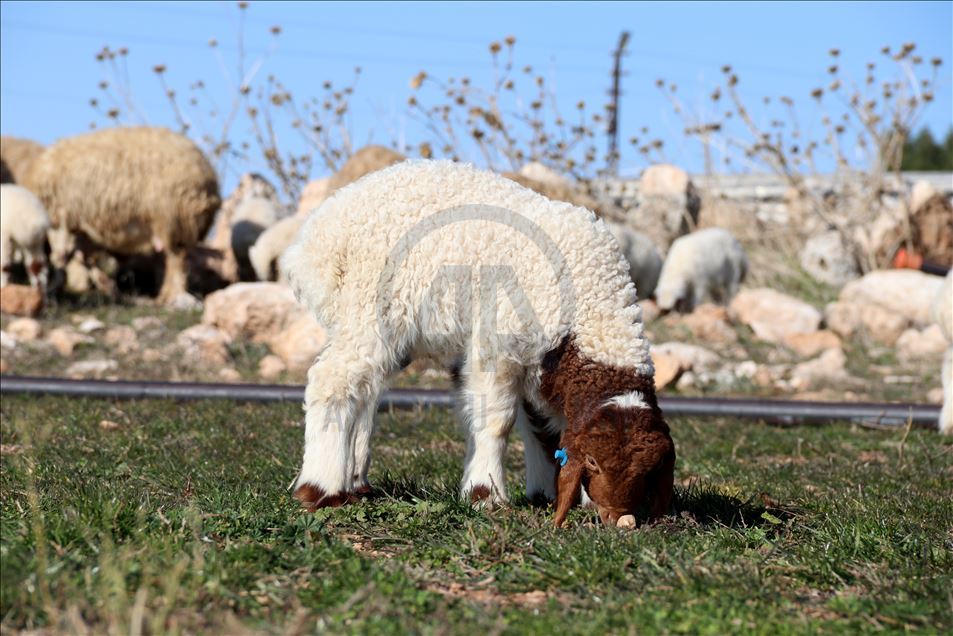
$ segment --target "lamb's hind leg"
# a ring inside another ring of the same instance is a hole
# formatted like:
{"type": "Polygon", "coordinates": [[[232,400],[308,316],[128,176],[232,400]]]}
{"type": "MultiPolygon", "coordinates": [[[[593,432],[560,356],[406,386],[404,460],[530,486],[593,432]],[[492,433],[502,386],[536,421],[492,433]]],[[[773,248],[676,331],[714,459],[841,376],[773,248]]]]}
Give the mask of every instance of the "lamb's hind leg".
{"type": "Polygon", "coordinates": [[[354,475],[360,475],[369,460],[369,430],[364,447],[366,454],[359,456],[355,452],[367,422],[372,420],[376,399],[385,374],[384,365],[376,362],[381,356],[366,354],[372,350],[379,350],[378,346],[355,346],[339,333],[336,342],[332,342],[310,369],[305,396],[306,422],[304,460],[296,485],[295,496],[311,511],[321,507],[338,506],[353,500],[354,475]]]}
{"type": "Polygon", "coordinates": [[[356,496],[365,497],[373,494],[373,489],[368,479],[368,475],[371,457],[370,452],[370,444],[374,429],[374,420],[378,397],[376,393],[367,400],[363,409],[356,419],[354,439],[354,471],[352,477],[352,491],[356,496]]]}
{"type": "Polygon", "coordinates": [[[522,368],[500,361],[494,370],[478,370],[477,365],[468,361],[463,371],[464,388],[462,392],[464,417],[468,430],[468,444],[462,488],[462,495],[474,501],[502,501],[506,499],[503,462],[509,433],[514,422],[518,398],[517,386],[521,378],[522,368]]]}

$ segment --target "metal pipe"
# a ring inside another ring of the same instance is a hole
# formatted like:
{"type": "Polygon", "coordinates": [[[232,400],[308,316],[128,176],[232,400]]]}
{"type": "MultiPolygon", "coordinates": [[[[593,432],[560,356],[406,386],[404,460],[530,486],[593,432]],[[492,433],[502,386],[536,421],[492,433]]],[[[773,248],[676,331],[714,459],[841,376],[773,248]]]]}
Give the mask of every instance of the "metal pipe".
{"type": "MultiPolygon", "coordinates": [[[[859,422],[888,427],[903,427],[909,423],[918,428],[935,428],[939,416],[940,406],[922,404],[796,401],[750,398],[662,397],[659,401],[662,409],[668,417],[724,417],[747,418],[782,424],[809,423],[817,424],[842,421],[859,422]]],[[[248,402],[303,402],[304,390],[302,386],[173,382],[78,380],[20,376],[2,376],[0,380],[0,394],[52,395],[112,399],[144,399],[155,398],[183,400],[224,399],[248,402]]],[[[382,395],[378,410],[404,410],[427,407],[451,407],[454,401],[453,394],[445,390],[403,388],[388,390],[382,395]]]]}

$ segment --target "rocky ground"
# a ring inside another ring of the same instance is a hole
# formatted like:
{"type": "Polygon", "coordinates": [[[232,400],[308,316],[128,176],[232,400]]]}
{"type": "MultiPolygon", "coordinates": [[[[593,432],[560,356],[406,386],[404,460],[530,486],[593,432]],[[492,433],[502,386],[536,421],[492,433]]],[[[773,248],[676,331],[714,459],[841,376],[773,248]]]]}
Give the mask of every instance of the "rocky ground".
{"type": "MultiPolygon", "coordinates": [[[[816,285],[804,300],[778,289],[797,287],[785,281],[769,287],[744,287],[728,307],[704,305],[687,315],[660,315],[652,300],[641,302],[657,368],[657,384],[666,393],[693,395],[792,397],[798,399],[865,400],[941,402],[940,363],[946,343],[938,327],[930,322],[929,307],[943,279],[908,270],[874,272],[847,285],[839,291],[816,285]]],[[[325,341],[324,332],[295,301],[288,287],[275,283],[241,283],[207,296],[202,307],[180,310],[158,307],[144,298],[119,303],[51,306],[38,319],[4,315],[0,320],[2,331],[2,373],[82,378],[304,383],[306,369],[325,341]]],[[[448,374],[437,365],[424,360],[415,362],[396,379],[395,385],[445,387],[450,383],[448,374]]]]}

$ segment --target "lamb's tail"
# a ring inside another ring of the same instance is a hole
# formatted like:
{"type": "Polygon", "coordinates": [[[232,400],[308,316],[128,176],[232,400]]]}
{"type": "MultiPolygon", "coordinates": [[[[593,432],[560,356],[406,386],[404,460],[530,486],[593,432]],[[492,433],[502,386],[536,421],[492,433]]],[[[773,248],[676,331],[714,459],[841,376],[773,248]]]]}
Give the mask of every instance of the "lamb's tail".
{"type": "Polygon", "coordinates": [[[334,311],[335,300],[346,276],[346,241],[340,239],[328,226],[310,222],[313,217],[300,228],[294,241],[280,256],[280,265],[298,301],[312,310],[318,320],[325,325],[330,324],[334,311]]]}

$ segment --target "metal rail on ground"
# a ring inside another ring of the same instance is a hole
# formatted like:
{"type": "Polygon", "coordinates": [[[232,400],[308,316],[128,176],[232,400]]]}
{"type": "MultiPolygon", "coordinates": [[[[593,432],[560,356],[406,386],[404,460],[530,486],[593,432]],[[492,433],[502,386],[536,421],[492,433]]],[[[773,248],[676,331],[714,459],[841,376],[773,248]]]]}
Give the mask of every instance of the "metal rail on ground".
{"type": "MultiPolygon", "coordinates": [[[[911,426],[921,428],[936,428],[940,406],[921,404],[774,400],[750,398],[660,397],[660,406],[668,417],[704,417],[747,418],[782,424],[849,422],[892,428],[911,426]]],[[[305,387],[284,385],[232,384],[177,382],[83,380],[20,376],[3,376],[0,380],[0,394],[51,395],[119,400],[130,399],[160,399],[193,400],[220,399],[248,402],[302,402],[305,387]]],[[[379,410],[403,410],[428,407],[452,407],[454,400],[452,392],[444,390],[400,388],[386,391],[379,402],[379,410]]]]}

